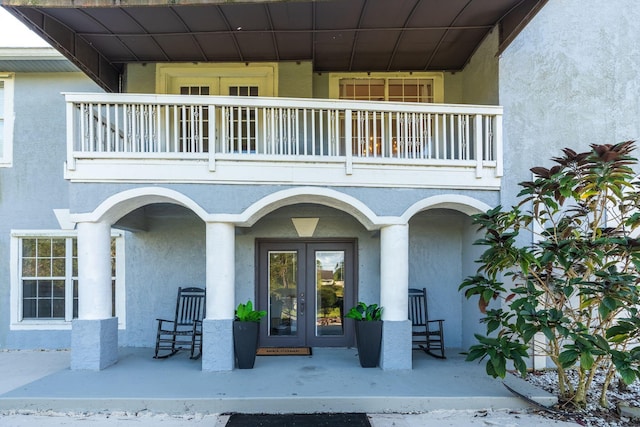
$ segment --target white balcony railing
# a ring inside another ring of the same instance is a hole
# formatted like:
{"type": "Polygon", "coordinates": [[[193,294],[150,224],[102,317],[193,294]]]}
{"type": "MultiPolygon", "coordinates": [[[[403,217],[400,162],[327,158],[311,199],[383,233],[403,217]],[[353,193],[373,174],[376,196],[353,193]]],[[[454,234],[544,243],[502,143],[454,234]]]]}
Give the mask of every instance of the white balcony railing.
{"type": "MultiPolygon", "coordinates": [[[[471,173],[478,181],[474,187],[495,187],[502,173],[501,107],[433,104],[420,104],[276,98],[119,94],[67,94],[67,178],[74,180],[217,181],[234,181],[238,179],[240,169],[285,166],[310,170],[318,167],[341,168],[345,185],[382,185],[384,181],[353,178],[362,169],[394,170],[405,178],[389,176],[392,182],[400,178],[402,186],[415,185],[406,181],[407,172],[433,170],[471,173]],[[137,165],[137,172],[127,172],[126,166],[137,165]],[[180,167],[177,174],[167,174],[168,169],[180,167]]],[[[272,177],[259,173],[248,173],[253,181],[315,183],[303,174],[292,177],[277,173],[272,177]]],[[[329,179],[339,185],[342,179],[329,179]]],[[[320,180],[318,184],[332,183],[320,180]]]]}

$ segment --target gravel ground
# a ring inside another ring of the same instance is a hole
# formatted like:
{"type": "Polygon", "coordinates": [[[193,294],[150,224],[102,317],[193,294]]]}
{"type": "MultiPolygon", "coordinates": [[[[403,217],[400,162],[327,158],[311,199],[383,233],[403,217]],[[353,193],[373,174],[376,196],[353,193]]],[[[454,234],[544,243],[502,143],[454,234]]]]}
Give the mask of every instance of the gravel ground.
{"type": "MultiPolygon", "coordinates": [[[[640,426],[640,419],[633,419],[628,417],[620,416],[617,409],[620,402],[635,406],[640,406],[640,381],[635,382],[628,386],[616,380],[612,381],[607,392],[607,399],[609,403],[609,409],[601,408],[598,403],[600,389],[605,375],[597,374],[594,379],[594,383],[588,395],[588,404],[585,410],[577,410],[570,404],[564,404],[560,403],[553,408],[556,412],[539,411],[540,414],[550,419],[572,421],[583,426],[597,427],[640,426]]],[[[557,394],[557,373],[551,369],[528,374],[525,380],[551,393],[557,394]]]]}

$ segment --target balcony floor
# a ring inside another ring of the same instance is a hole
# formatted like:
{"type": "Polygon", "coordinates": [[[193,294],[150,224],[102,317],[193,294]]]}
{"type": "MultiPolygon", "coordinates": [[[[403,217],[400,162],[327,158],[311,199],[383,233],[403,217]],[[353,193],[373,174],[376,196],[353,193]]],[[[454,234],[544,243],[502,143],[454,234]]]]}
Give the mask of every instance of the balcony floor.
{"type": "MultiPolygon", "coordinates": [[[[258,356],[254,369],[218,373],[202,372],[200,362],[189,359],[186,351],[166,360],[152,359],[153,350],[145,348],[121,348],[118,363],[100,372],[69,370],[69,351],[5,351],[0,353],[0,410],[109,411],[148,411],[166,413],[286,413],[343,412],[398,413],[421,412],[439,409],[520,409],[528,407],[526,403],[509,392],[500,380],[491,379],[484,371],[484,365],[466,362],[457,350],[449,349],[447,360],[439,360],[414,351],[413,370],[395,371],[360,367],[355,349],[314,348],[313,356],[258,356]]],[[[556,398],[510,375],[509,385],[544,404],[552,404],[556,398]]]]}

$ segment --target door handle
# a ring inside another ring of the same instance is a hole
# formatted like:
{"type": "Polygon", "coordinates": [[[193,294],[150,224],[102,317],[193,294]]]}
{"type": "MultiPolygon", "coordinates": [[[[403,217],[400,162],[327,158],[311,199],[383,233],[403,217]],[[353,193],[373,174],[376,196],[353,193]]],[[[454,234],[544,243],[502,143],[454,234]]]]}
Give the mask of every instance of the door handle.
{"type": "Polygon", "coordinates": [[[300,305],[300,315],[303,316],[305,311],[305,297],[304,293],[300,293],[299,303],[300,305]]]}

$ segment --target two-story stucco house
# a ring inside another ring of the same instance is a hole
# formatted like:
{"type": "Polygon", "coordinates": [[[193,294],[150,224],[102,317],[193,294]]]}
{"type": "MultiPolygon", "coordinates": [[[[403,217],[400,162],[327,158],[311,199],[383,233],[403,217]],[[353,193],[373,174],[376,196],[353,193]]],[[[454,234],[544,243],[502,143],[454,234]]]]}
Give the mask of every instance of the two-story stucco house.
{"type": "Polygon", "coordinates": [[[269,314],[262,323],[261,346],[353,346],[352,330],[339,314],[359,301],[384,305],[382,369],[411,369],[411,330],[407,315],[407,288],[427,287],[432,317],[445,319],[446,346],[466,349],[482,329],[475,301],[466,301],[457,289],[462,279],[475,271],[478,253],[470,214],[515,202],[518,182],[530,178],[529,167],[544,163],[566,145],[585,150],[588,144],[634,139],[639,133],[638,116],[640,5],[631,0],[612,1],[471,0],[442,2],[433,0],[197,1],[188,5],[152,0],[134,6],[98,0],[86,5],[68,1],[1,0],[1,5],[44,37],[84,73],[42,74],[0,68],[4,102],[0,203],[0,348],[72,348],[72,369],[102,369],[117,361],[117,346],[154,346],[156,318],[171,316],[178,286],[206,286],[207,300],[203,332],[202,370],[233,370],[232,322],[236,305],[250,299],[269,314]],[[336,298],[321,297],[328,288],[336,298]]]}

